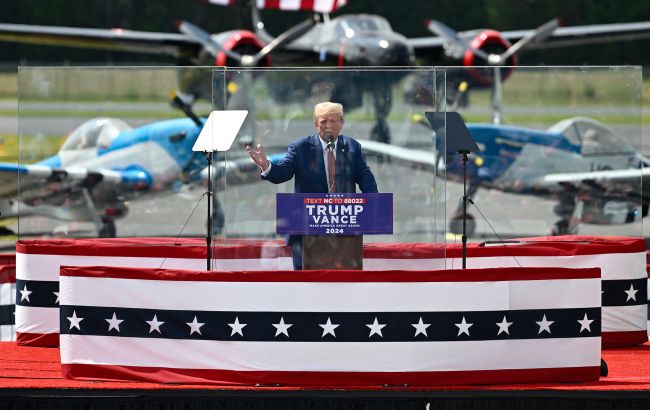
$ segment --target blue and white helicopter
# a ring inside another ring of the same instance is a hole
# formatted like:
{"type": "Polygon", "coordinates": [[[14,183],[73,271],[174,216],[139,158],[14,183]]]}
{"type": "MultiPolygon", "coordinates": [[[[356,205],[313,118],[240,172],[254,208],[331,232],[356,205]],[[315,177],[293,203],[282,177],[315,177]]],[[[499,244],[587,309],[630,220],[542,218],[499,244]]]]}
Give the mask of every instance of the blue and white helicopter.
{"type": "MultiPolygon", "coordinates": [[[[650,161],[610,128],[595,120],[583,116],[562,120],[545,131],[497,124],[466,124],[481,152],[471,154],[467,166],[467,195],[471,198],[479,188],[496,189],[504,192],[551,197],[558,201],[553,211],[559,217],[551,233],[558,235],[576,233],[580,223],[606,224],[632,223],[647,215],[650,204],[650,161]]],[[[392,162],[436,172],[444,171],[448,180],[462,182],[463,174],[462,156],[455,154],[445,154],[443,139],[435,138],[436,152],[412,149],[366,140],[360,141],[365,152],[392,158],[392,162]]],[[[450,231],[457,234],[462,231],[462,208],[450,219],[450,231]]],[[[474,217],[468,213],[467,233],[471,236],[476,226],[474,217]]]]}
{"type": "MultiPolygon", "coordinates": [[[[188,118],[169,119],[134,128],[120,119],[110,118],[95,118],[87,121],[70,133],[57,154],[34,164],[22,164],[0,163],[0,206],[1,218],[11,218],[37,215],[64,221],[93,222],[97,229],[97,235],[101,237],[116,237],[115,220],[128,214],[128,201],[142,196],[171,190],[181,183],[205,183],[207,162],[203,153],[191,151],[207,119],[198,117],[177,97],[172,102],[187,114],[188,118]]],[[[238,160],[216,161],[213,166],[215,178],[228,178],[229,183],[245,183],[259,179],[259,173],[249,157],[238,160]]],[[[219,232],[225,220],[219,203],[215,200],[213,204],[213,232],[219,232]]],[[[12,233],[5,228],[4,234],[12,233]]]]}

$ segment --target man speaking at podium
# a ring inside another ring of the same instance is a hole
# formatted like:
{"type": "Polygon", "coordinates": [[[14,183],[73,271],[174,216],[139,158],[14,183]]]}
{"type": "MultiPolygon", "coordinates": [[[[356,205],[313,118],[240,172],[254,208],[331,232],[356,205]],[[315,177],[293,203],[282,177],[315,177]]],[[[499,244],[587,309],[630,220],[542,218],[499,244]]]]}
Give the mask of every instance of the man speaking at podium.
{"type": "MultiPolygon", "coordinates": [[[[274,165],[268,160],[262,146],[258,144],[256,149],[249,146],[245,148],[252,159],[262,170],[262,178],[276,184],[283,183],[295,177],[294,193],[326,193],[330,192],[355,193],[357,184],[363,193],[377,193],[377,186],[374,176],[367,165],[359,143],[352,138],[340,134],[344,122],[342,105],[337,103],[325,102],[316,105],[314,109],[314,122],[316,134],[301,138],[291,143],[285,157],[274,165]]],[[[302,269],[302,235],[289,235],[288,244],[292,246],[294,270],[302,269]]]]}

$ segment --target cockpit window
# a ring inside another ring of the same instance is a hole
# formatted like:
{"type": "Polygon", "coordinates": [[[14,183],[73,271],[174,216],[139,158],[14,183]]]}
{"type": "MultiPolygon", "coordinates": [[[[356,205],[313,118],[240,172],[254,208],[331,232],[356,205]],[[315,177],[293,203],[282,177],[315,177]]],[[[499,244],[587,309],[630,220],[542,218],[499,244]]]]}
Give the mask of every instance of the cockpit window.
{"type": "Polygon", "coordinates": [[[574,123],[572,123],[572,125],[566,129],[563,133],[570,143],[574,145],[580,145],[581,143],[581,139],[580,137],[578,128],[576,127],[574,123]]]}
{"type": "Polygon", "coordinates": [[[113,140],[123,131],[128,131],[132,129],[128,124],[121,120],[112,118],[96,118],[86,122],[70,133],[61,149],[63,151],[80,150],[92,148],[100,148],[104,149],[109,147],[113,140]]]}
{"type": "Polygon", "coordinates": [[[339,18],[336,30],[338,35],[350,38],[356,33],[369,32],[381,32],[392,31],[392,28],[387,20],[378,16],[371,16],[362,15],[358,16],[344,16],[339,18]]]}
{"type": "Polygon", "coordinates": [[[550,128],[549,131],[556,132],[561,132],[573,145],[580,145],[582,154],[585,155],[621,154],[634,152],[633,147],[614,133],[611,129],[596,121],[586,118],[573,118],[565,120],[559,122],[550,128]]]}
{"type": "Polygon", "coordinates": [[[597,123],[587,122],[577,122],[576,125],[581,142],[581,151],[583,155],[600,154],[613,154],[633,151],[631,147],[619,138],[608,128],[597,123]]]}

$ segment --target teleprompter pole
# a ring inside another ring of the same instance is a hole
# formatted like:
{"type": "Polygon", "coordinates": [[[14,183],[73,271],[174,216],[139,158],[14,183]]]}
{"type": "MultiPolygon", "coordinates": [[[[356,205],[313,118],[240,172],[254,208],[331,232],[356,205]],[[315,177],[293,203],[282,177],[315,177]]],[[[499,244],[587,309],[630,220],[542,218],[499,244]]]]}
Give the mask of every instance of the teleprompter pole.
{"type": "Polygon", "coordinates": [[[466,188],[466,172],[468,159],[468,155],[469,151],[459,151],[458,153],[462,155],[463,159],[463,212],[462,235],[462,269],[466,269],[467,238],[466,230],[467,208],[467,200],[468,200],[466,188]]]}
{"type": "Polygon", "coordinates": [[[206,254],[207,270],[211,271],[212,251],[211,247],[212,237],[212,198],[213,192],[211,171],[212,167],[213,152],[208,151],[205,152],[208,163],[208,181],[207,204],[207,224],[206,247],[206,254]]]}

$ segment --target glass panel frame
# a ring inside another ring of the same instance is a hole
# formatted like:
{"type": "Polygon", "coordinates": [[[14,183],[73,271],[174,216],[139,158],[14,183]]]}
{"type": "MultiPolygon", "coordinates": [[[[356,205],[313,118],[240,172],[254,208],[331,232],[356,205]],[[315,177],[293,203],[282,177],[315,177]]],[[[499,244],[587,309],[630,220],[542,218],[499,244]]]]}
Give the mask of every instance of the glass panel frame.
{"type": "MultiPolygon", "coordinates": [[[[618,67],[501,67],[501,88],[478,82],[476,69],[461,67],[439,68],[447,72],[447,90],[456,90],[463,80],[469,88],[471,104],[461,111],[482,152],[470,155],[468,171],[470,197],[474,200],[468,209],[473,232],[469,236],[469,241],[487,241],[562,234],[617,236],[643,236],[643,202],[648,203],[648,190],[643,188],[640,177],[609,181],[609,172],[638,168],[650,164],[644,153],[642,130],[641,94],[642,86],[641,68],[637,66],[618,67]],[[589,154],[583,155],[586,136],[598,132],[598,148],[589,148],[589,154]]],[[[449,198],[462,196],[461,168],[457,161],[453,167],[447,166],[447,190],[449,198]]],[[[454,200],[447,203],[447,215],[454,215],[454,200]]],[[[450,228],[450,239],[456,234],[460,242],[459,228],[450,228]]],[[[479,74],[488,79],[491,68],[484,68],[479,74]]]]}
{"type": "MultiPolygon", "coordinates": [[[[318,69],[300,68],[249,69],[227,68],[224,75],[221,69],[214,69],[214,108],[242,109],[242,100],[248,100],[250,122],[254,127],[242,131],[230,151],[219,154],[231,170],[249,168],[254,165],[244,150],[246,144],[262,144],[268,157],[274,162],[285,153],[289,144],[297,138],[315,134],[313,110],[315,103],[326,101],[343,102],[346,119],[341,133],[360,141],[367,162],[375,176],[380,192],[393,192],[394,219],[392,235],[365,235],[364,243],[424,243],[441,245],[439,255],[444,256],[445,233],[435,221],[445,213],[444,204],[434,198],[444,198],[444,193],[436,192],[440,176],[434,172],[434,163],[430,158],[435,156],[433,134],[423,112],[434,110],[435,91],[432,86],[435,74],[432,67],[392,68],[355,68],[318,69]],[[408,154],[413,152],[426,153],[429,163],[417,163],[408,154]],[[231,95],[232,90],[242,91],[240,84],[244,84],[243,90],[245,97],[231,95]],[[407,154],[401,157],[393,152],[396,147],[404,150],[407,154]],[[408,98],[422,100],[417,104],[407,103],[408,98]],[[422,83],[430,85],[425,89],[419,89],[422,83]],[[252,89],[246,89],[247,84],[254,84],[252,89]],[[383,148],[390,154],[381,154],[383,148]]],[[[251,239],[284,240],[283,236],[275,234],[276,219],[275,195],[294,191],[293,181],[276,185],[261,180],[258,170],[252,185],[244,186],[241,173],[234,172],[215,182],[217,196],[224,209],[226,223],[222,238],[226,240],[251,239]]]]}
{"type": "MultiPolygon", "coordinates": [[[[645,162],[646,142],[642,135],[641,68],[636,66],[616,67],[502,67],[499,111],[501,124],[491,124],[490,117],[495,108],[488,88],[477,81],[475,68],[454,67],[283,69],[254,69],[199,67],[20,67],[18,76],[19,84],[18,183],[14,177],[5,184],[3,216],[11,215],[10,203],[22,216],[15,221],[19,238],[30,238],[37,234],[59,237],[97,237],[108,209],[116,220],[117,236],[187,236],[204,239],[207,228],[205,155],[188,151],[187,141],[199,134],[191,127],[165,128],[167,143],[184,145],[185,153],[165,179],[153,181],[158,192],[137,188],[139,171],[161,164],[161,157],[152,150],[136,151],[137,160],[117,166],[73,161],[68,164],[49,162],[58,172],[42,171],[36,191],[29,180],[39,173],[20,168],[43,160],[63,145],[62,135],[96,117],[114,117],[104,123],[87,124],[65,147],[76,147],[85,137],[94,135],[93,153],[105,150],[121,134],[171,119],[186,120],[181,111],[169,107],[169,92],[175,89],[203,98],[193,102],[193,107],[201,119],[212,110],[249,108],[250,113],[232,149],[215,157],[214,193],[223,215],[221,227],[218,208],[212,211],[216,222],[210,228],[215,240],[229,243],[250,239],[281,243],[285,239],[275,234],[275,193],[293,192],[292,183],[273,185],[260,180],[259,172],[243,150],[246,144],[262,143],[270,154],[282,154],[293,139],[313,133],[312,111],[314,103],[330,99],[345,101],[346,109],[344,132],[363,141],[386,125],[391,139],[385,155],[367,151],[366,158],[383,192],[393,192],[395,215],[393,236],[366,236],[366,243],[421,243],[441,245],[460,243],[460,237],[449,233],[449,220],[458,216],[459,190],[457,166],[440,160],[447,144],[426,127],[424,111],[461,111],[472,132],[500,141],[494,155],[487,152],[470,156],[471,172],[489,182],[470,195],[475,205],[470,205],[476,227],[468,240],[477,241],[549,235],[563,218],[569,226],[578,214],[577,234],[593,235],[644,236],[644,218],[636,219],[650,201],[650,189],[637,180],[625,185],[609,184],[602,176],[611,171],[633,169],[645,162]],[[81,186],[65,186],[66,180],[97,184],[98,173],[84,174],[88,170],[109,169],[100,178],[121,178],[117,186],[102,193],[113,200],[90,206],[81,186]],[[566,133],[566,146],[575,147],[559,160],[551,160],[560,148],[522,143],[521,138],[542,139],[566,133]],[[420,168],[409,163],[415,150],[436,158],[420,168]],[[580,183],[544,181],[549,176],[568,178],[577,173],[587,173],[580,183]],[[524,146],[531,159],[517,162],[512,160],[524,146]],[[62,220],[42,217],[46,214],[69,214],[62,220]],[[506,171],[493,161],[517,166],[506,171]],[[587,147],[588,138],[595,138],[599,146],[587,147]],[[612,135],[625,138],[612,146],[612,135]],[[122,179],[127,168],[132,171],[127,182],[122,179]],[[122,218],[122,204],[129,210],[122,218]],[[397,156],[402,148],[407,158],[397,156]],[[610,156],[613,146],[621,149],[610,156]],[[605,171],[599,178],[593,171],[605,171]],[[469,91],[461,91],[464,81],[469,91]]],[[[477,71],[485,78],[491,69],[477,71]]],[[[485,148],[487,140],[479,140],[479,146],[485,148]]],[[[80,154],[78,159],[91,161],[80,154]]]]}
{"type": "MultiPolygon", "coordinates": [[[[205,236],[207,211],[198,205],[205,190],[200,183],[200,171],[206,164],[202,154],[191,152],[191,145],[201,129],[181,111],[171,106],[170,101],[190,79],[202,76],[207,79],[205,94],[211,95],[210,85],[213,67],[20,67],[18,75],[19,85],[19,102],[18,166],[23,167],[38,164],[46,166],[41,172],[20,172],[14,210],[21,215],[16,221],[18,238],[51,237],[149,237],[205,236]],[[94,136],[94,144],[89,144],[86,138],[94,136]]],[[[209,100],[196,100],[192,108],[200,115],[209,113],[212,107],[209,100]]]]}

